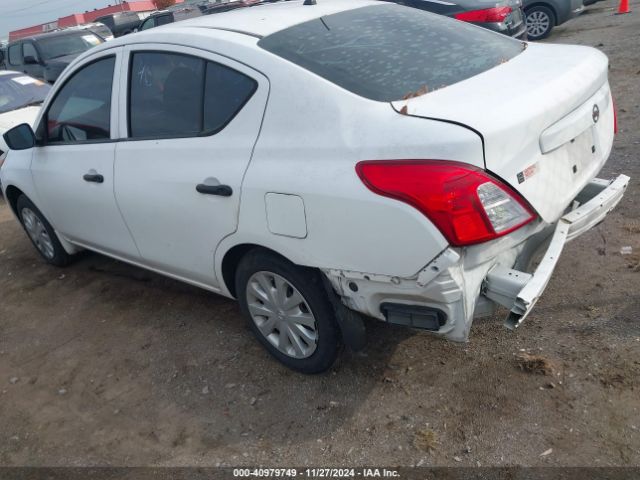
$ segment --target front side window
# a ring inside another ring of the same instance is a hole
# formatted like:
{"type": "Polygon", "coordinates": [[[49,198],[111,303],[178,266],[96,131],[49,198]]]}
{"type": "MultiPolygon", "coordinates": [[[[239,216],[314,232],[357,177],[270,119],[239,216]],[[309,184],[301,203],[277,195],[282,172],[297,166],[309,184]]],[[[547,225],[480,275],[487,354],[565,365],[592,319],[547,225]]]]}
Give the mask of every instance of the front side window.
{"type": "Polygon", "coordinates": [[[28,42],[27,42],[23,44],[23,58],[31,57],[37,62],[39,62],[39,57],[37,51],[32,43],[28,42]]]}
{"type": "Polygon", "coordinates": [[[15,65],[20,65],[22,62],[21,48],[21,44],[15,44],[17,45],[13,45],[8,48],[8,60],[10,64],[15,65]]]}
{"type": "Polygon", "coordinates": [[[219,64],[188,55],[158,52],[140,52],[134,54],[131,62],[129,104],[129,134],[131,138],[184,137],[213,134],[222,129],[238,113],[253,94],[257,87],[256,81],[237,71],[219,64]]]}
{"type": "Polygon", "coordinates": [[[112,87],[115,62],[115,57],[108,57],[92,63],[75,73],[57,94],[44,118],[46,122],[46,143],[70,143],[105,140],[110,138],[111,108],[112,87]]]}

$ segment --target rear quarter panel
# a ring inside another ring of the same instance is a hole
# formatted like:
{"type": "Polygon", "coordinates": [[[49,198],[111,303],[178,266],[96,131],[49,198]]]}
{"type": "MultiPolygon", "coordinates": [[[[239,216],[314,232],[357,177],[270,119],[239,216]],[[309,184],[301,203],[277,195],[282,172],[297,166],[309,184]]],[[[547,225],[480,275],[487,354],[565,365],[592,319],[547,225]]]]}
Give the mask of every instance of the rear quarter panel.
{"type": "Polygon", "coordinates": [[[445,159],[466,162],[481,167],[483,163],[481,138],[473,132],[455,124],[409,117],[395,112],[389,103],[366,100],[296,66],[265,52],[251,62],[270,79],[270,94],[261,132],[243,183],[238,231],[222,242],[216,255],[218,266],[225,252],[235,245],[245,243],[259,244],[277,251],[297,264],[403,277],[414,275],[448,246],[446,240],[425,216],[409,205],[374,194],[360,181],[355,169],[357,161],[383,159],[445,159]],[[271,234],[265,214],[265,196],[269,193],[295,194],[303,199],[308,234],[303,239],[271,234]]]}

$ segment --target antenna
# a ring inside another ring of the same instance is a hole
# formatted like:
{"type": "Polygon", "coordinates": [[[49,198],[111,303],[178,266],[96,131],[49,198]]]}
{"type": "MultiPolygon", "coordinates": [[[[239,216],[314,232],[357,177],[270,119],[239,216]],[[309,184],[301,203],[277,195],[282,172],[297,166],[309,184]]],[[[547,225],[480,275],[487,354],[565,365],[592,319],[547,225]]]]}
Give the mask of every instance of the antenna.
{"type": "Polygon", "coordinates": [[[305,0],[303,4],[304,5],[316,5],[317,3],[317,1],[315,0],[305,0]]]}

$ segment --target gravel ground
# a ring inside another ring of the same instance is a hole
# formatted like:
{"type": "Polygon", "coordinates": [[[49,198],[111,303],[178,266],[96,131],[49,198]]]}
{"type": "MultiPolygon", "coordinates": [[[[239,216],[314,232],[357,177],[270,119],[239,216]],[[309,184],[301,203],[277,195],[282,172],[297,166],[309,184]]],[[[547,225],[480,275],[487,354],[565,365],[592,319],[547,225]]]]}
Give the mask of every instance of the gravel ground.
{"type": "Polygon", "coordinates": [[[557,29],[548,41],[589,45],[602,49],[611,59],[610,79],[619,111],[620,131],[610,160],[601,176],[625,173],[633,177],[624,200],[602,225],[567,246],[546,294],[524,325],[515,334],[502,328],[500,316],[476,322],[468,344],[453,344],[422,334],[372,323],[366,352],[356,355],[345,352],[331,372],[320,376],[301,376],[273,362],[250,334],[234,302],[95,254],[85,254],[64,271],[44,265],[0,199],[0,465],[269,465],[536,465],[577,466],[640,465],[640,217],[637,211],[640,176],[638,148],[640,144],[640,2],[632,0],[633,15],[613,16],[616,1],[608,0],[589,8],[582,16],[557,29]],[[522,370],[517,359],[523,352],[540,356],[541,373],[522,370]],[[636,254],[620,255],[622,246],[631,246],[636,254]]]}

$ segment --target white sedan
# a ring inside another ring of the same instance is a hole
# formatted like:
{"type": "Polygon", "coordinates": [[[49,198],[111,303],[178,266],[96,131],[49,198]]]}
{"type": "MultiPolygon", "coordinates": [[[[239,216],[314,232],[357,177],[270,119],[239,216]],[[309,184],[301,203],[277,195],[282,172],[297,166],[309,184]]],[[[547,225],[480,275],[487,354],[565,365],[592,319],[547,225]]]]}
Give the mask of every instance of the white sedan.
{"type": "Polygon", "coordinates": [[[608,58],[596,49],[580,46],[527,44],[468,24],[395,4],[366,0],[299,0],[252,7],[174,24],[115,40],[83,54],[63,73],[46,102],[34,133],[26,124],[4,135],[12,149],[1,172],[3,189],[14,212],[45,261],[62,267],[81,249],[90,249],[238,300],[258,340],[281,362],[302,372],[322,372],[334,362],[341,342],[358,349],[364,341],[364,316],[426,330],[455,341],[466,341],[474,318],[492,312],[498,304],[508,308],[507,327],[514,328],[522,322],[543,292],[565,243],[598,224],[621,199],[629,179],[624,174],[610,181],[595,178],[611,152],[616,119],[607,77],[608,58]],[[543,253],[536,269],[528,267],[535,252],[543,253]]]}

